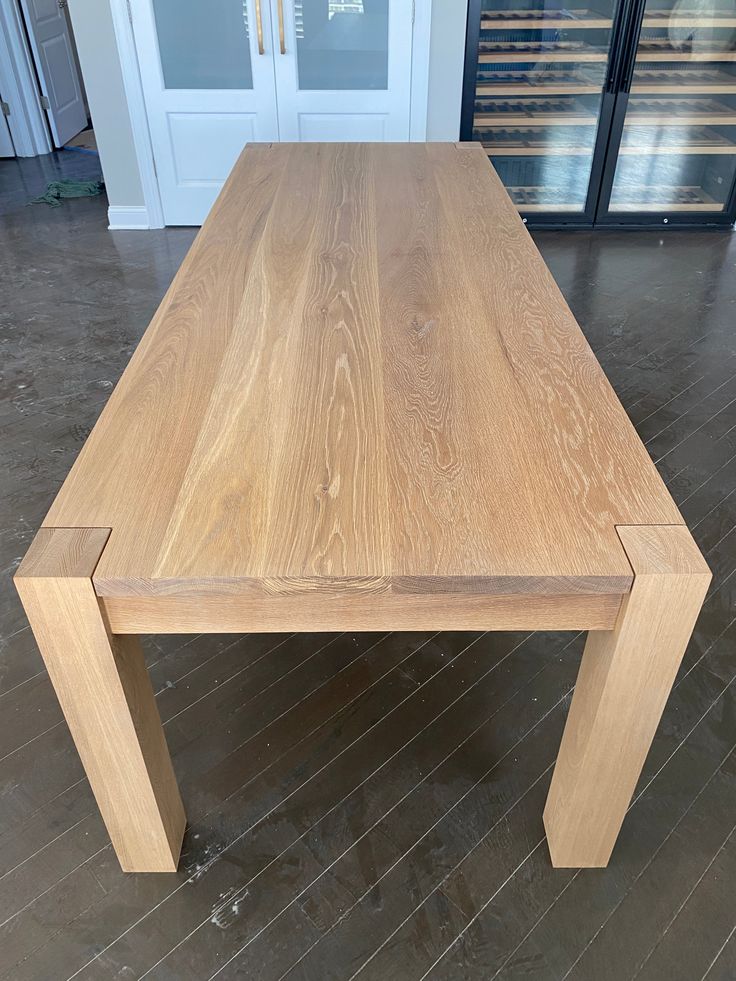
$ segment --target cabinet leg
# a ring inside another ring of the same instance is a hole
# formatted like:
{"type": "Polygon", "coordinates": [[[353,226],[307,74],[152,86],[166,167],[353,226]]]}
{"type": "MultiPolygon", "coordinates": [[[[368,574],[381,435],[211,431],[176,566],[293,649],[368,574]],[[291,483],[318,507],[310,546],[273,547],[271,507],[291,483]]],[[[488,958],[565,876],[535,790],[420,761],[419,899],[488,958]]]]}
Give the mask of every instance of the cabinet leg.
{"type": "Polygon", "coordinates": [[[623,603],[616,628],[589,634],[544,813],[544,821],[553,865],[557,867],[606,867],[680,664],[712,576],[686,527],[669,524],[665,526],[626,526],[616,529],[634,572],[633,588],[623,603]]]}
{"type": "Polygon", "coordinates": [[[91,578],[109,535],[109,529],[43,529],[39,532],[15,577],[15,583],[123,871],[155,872],[176,871],[185,823],[185,816],[142,652],[136,637],[112,635],[106,623],[91,578]]]}

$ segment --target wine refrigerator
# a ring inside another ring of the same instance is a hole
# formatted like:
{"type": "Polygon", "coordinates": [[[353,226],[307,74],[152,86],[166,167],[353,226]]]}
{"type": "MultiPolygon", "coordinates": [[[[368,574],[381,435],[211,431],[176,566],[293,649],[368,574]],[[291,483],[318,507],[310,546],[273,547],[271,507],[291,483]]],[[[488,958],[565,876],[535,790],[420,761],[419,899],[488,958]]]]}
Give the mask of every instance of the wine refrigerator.
{"type": "Polygon", "coordinates": [[[480,141],[526,222],[537,225],[629,225],[633,226],[732,225],[736,219],[736,0],[589,0],[596,8],[567,8],[552,0],[470,0],[460,139],[480,141]]]}

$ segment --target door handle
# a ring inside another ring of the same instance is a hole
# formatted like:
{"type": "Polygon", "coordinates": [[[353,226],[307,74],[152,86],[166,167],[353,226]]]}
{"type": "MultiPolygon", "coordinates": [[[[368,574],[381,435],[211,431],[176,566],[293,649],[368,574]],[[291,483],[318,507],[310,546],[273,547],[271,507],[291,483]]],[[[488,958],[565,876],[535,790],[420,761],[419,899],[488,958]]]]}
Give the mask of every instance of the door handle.
{"type": "Polygon", "coordinates": [[[261,5],[261,0],[255,0],[257,37],[258,49],[259,56],[265,54],[263,32],[261,5]]]}
{"type": "Polygon", "coordinates": [[[279,30],[280,52],[282,55],[286,54],[285,38],[284,19],[283,0],[277,0],[277,5],[279,25],[279,30]]]}
{"type": "Polygon", "coordinates": [[[630,52],[629,63],[622,70],[619,84],[619,88],[622,93],[628,93],[630,92],[637,60],[639,53],[639,44],[645,8],[645,4],[641,4],[635,15],[631,19],[630,33],[625,43],[625,49],[630,52]]]}
{"type": "Polygon", "coordinates": [[[627,0],[622,0],[615,6],[613,26],[610,36],[609,47],[609,62],[604,87],[604,92],[614,93],[618,90],[618,86],[622,59],[625,48],[621,41],[627,31],[629,18],[631,14],[631,3],[627,0]]]}

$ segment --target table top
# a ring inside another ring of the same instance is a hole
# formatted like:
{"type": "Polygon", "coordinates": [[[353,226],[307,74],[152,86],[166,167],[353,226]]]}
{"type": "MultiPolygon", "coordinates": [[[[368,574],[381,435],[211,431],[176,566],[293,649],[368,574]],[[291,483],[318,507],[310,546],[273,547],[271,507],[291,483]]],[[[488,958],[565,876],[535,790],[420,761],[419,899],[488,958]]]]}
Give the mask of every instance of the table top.
{"type": "Polygon", "coordinates": [[[93,578],[100,596],[217,591],[280,595],[319,589],[339,592],[623,593],[633,577],[615,529],[617,525],[682,524],[681,517],[481,147],[470,144],[256,144],[246,147],[43,524],[49,527],[100,527],[113,529],[93,578]]]}

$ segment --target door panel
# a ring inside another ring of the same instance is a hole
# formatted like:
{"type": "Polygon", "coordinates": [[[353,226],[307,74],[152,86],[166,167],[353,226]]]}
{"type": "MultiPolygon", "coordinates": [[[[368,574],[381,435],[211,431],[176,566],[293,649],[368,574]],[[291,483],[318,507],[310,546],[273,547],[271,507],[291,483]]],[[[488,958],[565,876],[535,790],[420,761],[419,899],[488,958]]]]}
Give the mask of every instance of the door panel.
{"type": "Polygon", "coordinates": [[[43,42],[41,46],[42,55],[45,63],[49,69],[47,77],[48,87],[48,96],[56,114],[62,113],[79,100],[80,95],[78,83],[73,63],[73,57],[67,37],[60,35],[43,42]]]}
{"type": "Polygon", "coordinates": [[[68,25],[64,11],[65,2],[57,0],[21,0],[30,43],[42,92],[50,100],[47,114],[55,146],[61,147],[87,126],[87,119],[81,84],[74,57],[68,25]]]}
{"type": "Polygon", "coordinates": [[[277,118],[269,0],[173,0],[132,0],[133,24],[161,197],[166,225],[202,223],[246,141],[269,142],[279,138],[277,118]],[[263,37],[262,54],[259,48],[259,14],[263,37]]]}
{"type": "Polygon", "coordinates": [[[610,165],[613,172],[603,203],[611,220],[650,215],[667,222],[685,219],[725,218],[736,173],[736,0],[645,0],[634,64],[621,88],[618,128],[614,133],[618,154],[610,165]]]}
{"type": "Polygon", "coordinates": [[[177,185],[182,186],[192,184],[199,186],[210,184],[217,190],[222,186],[245,143],[256,141],[256,114],[234,113],[172,113],[168,116],[170,131],[170,137],[176,169],[177,185]]]}
{"type": "Polygon", "coordinates": [[[331,114],[321,113],[300,113],[298,117],[299,141],[329,142],[354,141],[381,142],[386,141],[387,114],[352,114],[344,112],[331,114]]]}
{"type": "Polygon", "coordinates": [[[278,96],[279,126],[282,140],[408,140],[412,49],[412,3],[405,0],[272,0],[275,61],[278,96]]]}
{"type": "Polygon", "coordinates": [[[529,3],[512,0],[478,0],[474,23],[479,26],[467,56],[466,90],[462,138],[480,140],[521,213],[537,221],[542,215],[556,220],[591,221],[597,190],[594,170],[605,146],[612,99],[603,96],[610,89],[613,47],[624,17],[616,0],[597,0],[593,9],[561,9],[558,0],[533,0],[529,3]]]}

